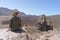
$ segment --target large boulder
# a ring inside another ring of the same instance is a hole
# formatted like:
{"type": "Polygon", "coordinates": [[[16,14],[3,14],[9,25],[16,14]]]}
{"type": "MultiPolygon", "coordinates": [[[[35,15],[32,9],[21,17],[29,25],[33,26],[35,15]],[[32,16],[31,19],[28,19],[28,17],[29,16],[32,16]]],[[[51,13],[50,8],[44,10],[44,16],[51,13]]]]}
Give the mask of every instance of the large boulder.
{"type": "Polygon", "coordinates": [[[13,32],[9,31],[7,30],[9,29],[0,29],[0,40],[29,40],[28,34],[26,32],[18,33],[13,32]]]}

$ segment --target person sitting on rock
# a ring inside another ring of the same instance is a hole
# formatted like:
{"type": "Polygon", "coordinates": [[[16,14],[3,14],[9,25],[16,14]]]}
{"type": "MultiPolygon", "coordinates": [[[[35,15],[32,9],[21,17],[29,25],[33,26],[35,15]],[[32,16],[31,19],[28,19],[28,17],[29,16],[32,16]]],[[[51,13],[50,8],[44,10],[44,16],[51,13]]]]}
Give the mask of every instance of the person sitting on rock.
{"type": "Polygon", "coordinates": [[[18,14],[18,12],[14,12],[13,14],[13,18],[11,18],[9,28],[10,26],[11,31],[15,32],[20,30],[22,26],[21,25],[21,18],[18,17],[19,12],[18,14]]]}
{"type": "Polygon", "coordinates": [[[39,26],[39,30],[42,31],[47,31],[47,27],[46,16],[44,15],[43,14],[39,20],[38,24],[39,26]]]}
{"type": "Polygon", "coordinates": [[[47,20],[45,15],[42,15],[41,18],[39,18],[37,25],[40,31],[44,31],[53,30],[53,25],[49,19],[47,23],[47,20]]]}

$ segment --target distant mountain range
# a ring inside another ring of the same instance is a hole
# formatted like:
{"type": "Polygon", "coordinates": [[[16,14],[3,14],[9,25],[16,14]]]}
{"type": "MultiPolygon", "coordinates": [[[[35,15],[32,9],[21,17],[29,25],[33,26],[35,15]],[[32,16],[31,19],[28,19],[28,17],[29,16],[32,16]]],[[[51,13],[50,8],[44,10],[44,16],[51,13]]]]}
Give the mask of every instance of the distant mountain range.
{"type": "MultiPolygon", "coordinates": [[[[5,15],[3,16],[13,15],[11,14],[15,11],[13,10],[9,10],[11,9],[1,7],[0,10],[0,16],[5,15]]],[[[26,13],[22,12],[19,11],[20,16],[21,15],[26,15],[24,14],[26,13]]],[[[17,10],[16,8],[15,10],[17,10]]]]}
{"type": "MultiPolygon", "coordinates": [[[[20,16],[22,21],[22,24],[33,25],[37,24],[37,22],[40,16],[32,15],[27,15],[23,12],[21,12],[19,11],[20,16]]],[[[47,19],[51,20],[54,25],[55,29],[56,28],[60,27],[60,15],[54,15],[52,16],[47,16],[47,19]]],[[[11,15],[12,14],[14,10],[9,10],[11,9],[1,7],[0,10],[0,16],[4,15],[5,16],[11,15]]]]}

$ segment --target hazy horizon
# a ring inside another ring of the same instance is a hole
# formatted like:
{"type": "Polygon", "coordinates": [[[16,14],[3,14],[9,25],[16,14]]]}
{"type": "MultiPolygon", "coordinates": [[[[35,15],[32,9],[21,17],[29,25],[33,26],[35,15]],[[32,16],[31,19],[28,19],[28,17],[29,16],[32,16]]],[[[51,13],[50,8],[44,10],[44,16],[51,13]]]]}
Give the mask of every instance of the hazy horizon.
{"type": "Polygon", "coordinates": [[[0,0],[0,7],[8,8],[9,9],[13,10],[14,9],[18,9],[18,10],[23,12],[27,14],[28,15],[40,15],[44,14],[48,16],[51,15],[55,15],[60,14],[60,0],[0,0]]]}

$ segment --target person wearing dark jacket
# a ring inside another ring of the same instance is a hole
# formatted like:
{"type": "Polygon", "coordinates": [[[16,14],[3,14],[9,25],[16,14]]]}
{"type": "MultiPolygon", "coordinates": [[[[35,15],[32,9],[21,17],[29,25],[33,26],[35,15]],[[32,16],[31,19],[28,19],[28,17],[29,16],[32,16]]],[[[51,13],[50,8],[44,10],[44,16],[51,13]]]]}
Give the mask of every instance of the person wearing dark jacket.
{"type": "Polygon", "coordinates": [[[41,18],[41,22],[40,26],[41,24],[40,31],[47,31],[47,25],[46,16],[44,15],[43,14],[41,18]]]}
{"type": "Polygon", "coordinates": [[[18,17],[18,12],[14,12],[13,17],[12,19],[11,17],[9,28],[10,26],[11,31],[19,31],[20,30],[22,26],[21,25],[21,18],[18,17]]]}
{"type": "Polygon", "coordinates": [[[45,15],[41,15],[43,16],[40,16],[37,24],[38,25],[38,29],[41,31],[47,31],[47,21],[45,20],[47,20],[45,15]]]}

